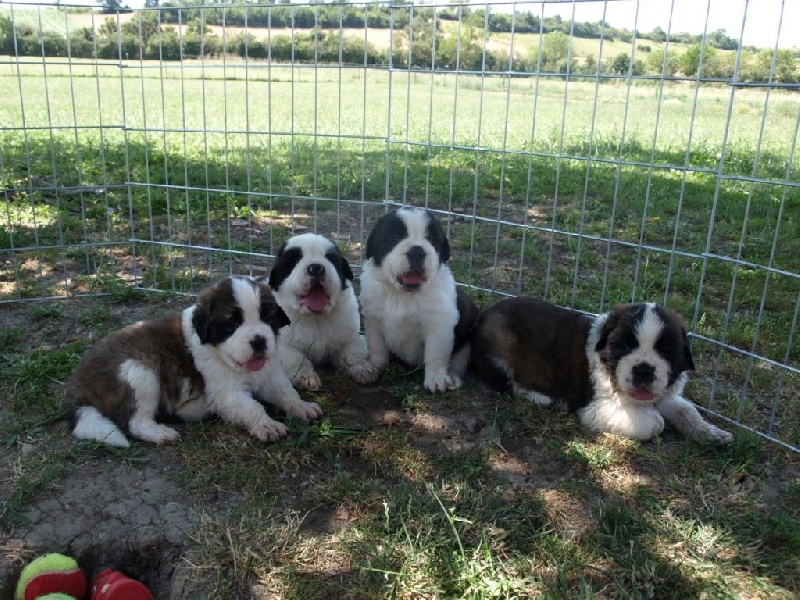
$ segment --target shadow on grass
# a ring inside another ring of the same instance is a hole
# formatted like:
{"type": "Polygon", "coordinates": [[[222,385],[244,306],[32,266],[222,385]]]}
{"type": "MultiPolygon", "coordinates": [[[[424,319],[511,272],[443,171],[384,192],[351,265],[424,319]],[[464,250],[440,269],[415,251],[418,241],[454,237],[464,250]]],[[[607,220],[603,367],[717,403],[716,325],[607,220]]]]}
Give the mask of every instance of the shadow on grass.
{"type": "MultiPolygon", "coordinates": [[[[705,448],[668,430],[659,442],[645,444],[588,432],[572,417],[493,393],[471,378],[459,392],[431,395],[421,391],[422,373],[393,364],[376,386],[359,387],[343,376],[323,369],[324,389],[304,397],[321,402],[327,417],[311,426],[291,421],[289,440],[268,446],[219,421],[181,426],[182,440],[168,449],[135,442],[132,450],[110,455],[104,449],[64,440],[43,450],[38,445],[66,434],[54,430],[53,413],[60,381],[76,360],[72,346],[28,352],[36,327],[27,326],[30,335],[8,334],[6,353],[15,361],[3,366],[3,383],[14,392],[14,419],[4,420],[4,437],[32,445],[6,489],[17,489],[9,506],[17,517],[51,490],[56,495],[69,475],[96,454],[95,470],[131,459],[166,466],[167,476],[218,517],[205,520],[192,535],[193,548],[180,564],[197,586],[192,597],[255,598],[270,594],[291,598],[457,597],[664,598],[796,593],[797,583],[790,575],[797,556],[798,502],[797,458],[739,433],[732,448],[705,448]],[[43,464],[60,466],[54,472],[42,470],[43,464]]],[[[135,320],[144,312],[176,307],[153,305],[150,298],[129,298],[99,312],[94,302],[72,318],[86,324],[80,336],[95,337],[123,314],[135,320]]],[[[52,329],[46,341],[66,339],[71,329],[65,314],[29,305],[33,320],[52,329]]]]}
{"type": "MultiPolygon", "coordinates": [[[[706,448],[668,432],[662,444],[646,444],[586,433],[571,417],[528,406],[489,392],[473,381],[462,393],[436,397],[419,394],[415,376],[376,388],[350,388],[338,381],[325,392],[331,418],[354,426],[349,415],[362,414],[355,424],[370,423],[361,433],[347,438],[312,435],[282,454],[287,472],[280,480],[292,501],[275,497],[256,515],[244,508],[263,495],[268,475],[245,484],[212,467],[214,484],[243,492],[242,512],[233,517],[238,543],[253,550],[250,576],[235,584],[231,578],[236,569],[219,531],[206,531],[219,544],[211,555],[203,554],[201,563],[218,565],[219,577],[234,586],[229,593],[244,598],[255,584],[289,598],[451,597],[455,598],[516,597],[590,598],[595,596],[687,598],[763,585],[746,579],[751,569],[777,589],[797,584],[785,576],[786,554],[795,547],[788,541],[766,550],[753,547],[770,526],[739,530],[738,520],[768,519],[796,527],[799,518],[784,501],[765,508],[755,498],[747,503],[747,516],[735,488],[744,473],[759,476],[767,457],[753,447],[743,452],[706,448]],[[494,433],[468,450],[448,450],[451,441],[480,439],[469,435],[477,412],[484,416],[494,408],[506,413],[492,422],[494,433]],[[282,542],[276,546],[262,539],[280,529],[282,542]],[[374,424],[394,411],[406,416],[390,418],[391,426],[374,424]],[[383,399],[372,411],[360,397],[383,399]],[[727,465],[730,477],[714,478],[727,465]]],[[[201,441],[195,439],[186,450],[187,470],[205,472],[204,459],[194,455],[201,441]]],[[[249,459],[239,455],[231,464],[245,465],[249,459]]]]}
{"type": "MultiPolygon", "coordinates": [[[[34,245],[32,214],[26,223],[25,211],[42,213],[36,232],[39,244],[80,243],[84,226],[91,236],[145,234],[169,220],[179,234],[184,223],[224,220],[259,210],[336,210],[341,202],[371,203],[392,202],[419,204],[472,217],[508,220],[510,225],[528,225],[557,232],[557,244],[566,245],[572,236],[593,236],[636,245],[642,244],[696,254],[705,251],[709,228],[713,228],[709,251],[734,257],[742,242],[743,259],[756,263],[768,263],[773,240],[778,240],[775,268],[792,269],[800,225],[785,217],[779,222],[779,208],[787,213],[800,206],[800,191],[774,184],[753,184],[729,179],[717,180],[712,172],[682,172],[683,154],[676,152],[665,154],[663,166],[649,167],[650,149],[645,145],[629,141],[622,160],[640,164],[620,164],[611,146],[601,155],[597,147],[589,160],[463,149],[406,147],[379,142],[286,140],[279,138],[269,144],[209,151],[184,150],[179,135],[166,144],[151,138],[107,136],[105,145],[77,146],[64,140],[30,133],[25,139],[8,133],[4,140],[3,173],[10,213],[3,224],[2,247],[19,246],[34,245]]],[[[763,176],[780,182],[785,174],[785,158],[760,154],[760,165],[778,165],[763,176]]],[[[564,148],[565,153],[589,158],[589,147],[564,148]]],[[[351,231],[353,238],[363,239],[364,231],[351,231]]],[[[156,231],[155,239],[164,240],[166,232],[156,231]]],[[[751,175],[737,170],[726,175],[751,175]]]]}

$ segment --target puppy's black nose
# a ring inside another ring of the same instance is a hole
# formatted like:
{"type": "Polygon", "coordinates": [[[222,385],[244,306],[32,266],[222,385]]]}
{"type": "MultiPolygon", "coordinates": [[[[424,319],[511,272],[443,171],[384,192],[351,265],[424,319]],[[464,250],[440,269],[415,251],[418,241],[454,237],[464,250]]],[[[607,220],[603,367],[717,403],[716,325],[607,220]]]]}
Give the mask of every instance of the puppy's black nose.
{"type": "Polygon", "coordinates": [[[424,249],[420,246],[413,246],[408,252],[407,254],[409,265],[412,269],[417,269],[422,268],[425,258],[426,254],[424,249]]]}
{"type": "Polygon", "coordinates": [[[317,280],[324,280],[325,276],[325,268],[322,264],[313,263],[308,265],[307,269],[308,275],[317,280]]]}
{"type": "Polygon", "coordinates": [[[255,353],[264,353],[266,349],[266,338],[260,335],[256,335],[250,342],[251,347],[255,353]]]}
{"type": "Polygon", "coordinates": [[[632,368],[633,382],[635,386],[650,385],[654,380],[655,368],[651,365],[647,363],[638,363],[632,368]]]}

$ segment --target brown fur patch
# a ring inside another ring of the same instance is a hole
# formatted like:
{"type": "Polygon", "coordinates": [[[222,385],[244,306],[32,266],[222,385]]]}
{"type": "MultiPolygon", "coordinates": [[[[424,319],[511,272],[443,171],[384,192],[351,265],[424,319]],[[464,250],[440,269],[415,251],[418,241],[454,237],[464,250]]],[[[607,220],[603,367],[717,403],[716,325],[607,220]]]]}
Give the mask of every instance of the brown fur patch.
{"type": "Polygon", "coordinates": [[[537,391],[565,404],[571,412],[591,402],[593,392],[585,349],[586,340],[593,320],[583,314],[539,300],[524,298],[511,298],[498,302],[485,311],[476,331],[472,352],[473,366],[491,384],[502,389],[510,389],[512,382],[507,373],[497,366],[496,361],[503,362],[513,374],[513,381],[526,390],[537,391]]]}
{"type": "Polygon", "coordinates": [[[158,374],[161,393],[159,407],[169,413],[180,396],[181,381],[188,379],[191,383],[191,397],[199,396],[204,390],[203,377],[195,367],[183,336],[181,313],[149,321],[137,323],[110,334],[98,342],[86,353],[66,386],[65,401],[72,405],[91,405],[113,420],[120,429],[127,433],[129,421],[135,410],[135,399],[130,385],[120,379],[119,368],[125,361],[133,359],[151,368],[158,374]]]}

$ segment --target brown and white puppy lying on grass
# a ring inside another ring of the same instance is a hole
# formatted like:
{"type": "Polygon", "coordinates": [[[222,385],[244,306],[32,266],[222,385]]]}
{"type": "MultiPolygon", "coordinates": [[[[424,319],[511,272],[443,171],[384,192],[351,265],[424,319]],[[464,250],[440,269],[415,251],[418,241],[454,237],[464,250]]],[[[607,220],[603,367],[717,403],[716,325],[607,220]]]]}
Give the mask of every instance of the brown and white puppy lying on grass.
{"type": "Polygon", "coordinates": [[[179,439],[177,430],[157,421],[157,415],[194,421],[213,414],[242,427],[261,441],[274,441],[288,434],[286,426],[269,417],[259,400],[268,402],[289,414],[307,420],[322,415],[319,405],[301,400],[289,381],[276,354],[276,332],[289,321],[265,283],[250,278],[228,277],[201,293],[196,304],[177,314],[134,324],[105,337],[86,353],[66,387],[64,401],[74,408],[74,435],[81,439],[92,439],[121,447],[130,446],[125,434],[162,445],[179,439]]]}
{"type": "Polygon", "coordinates": [[[686,332],[678,315],[671,311],[650,303],[619,305],[610,312],[592,317],[536,299],[512,298],[497,302],[483,313],[473,340],[472,365],[489,383],[500,389],[510,389],[517,396],[529,399],[540,405],[555,405],[570,412],[577,412],[581,423],[592,430],[612,433],[646,441],[663,432],[665,418],[683,433],[699,441],[729,443],[733,438],[731,434],[705,421],[693,404],[681,395],[689,374],[694,367],[686,332]]]}

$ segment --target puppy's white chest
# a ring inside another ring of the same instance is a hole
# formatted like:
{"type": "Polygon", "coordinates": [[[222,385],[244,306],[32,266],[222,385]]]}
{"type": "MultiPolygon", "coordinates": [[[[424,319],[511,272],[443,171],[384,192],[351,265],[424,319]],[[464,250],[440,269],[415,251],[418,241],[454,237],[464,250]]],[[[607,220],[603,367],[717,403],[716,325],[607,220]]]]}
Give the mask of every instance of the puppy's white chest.
{"type": "Polygon", "coordinates": [[[328,359],[337,339],[335,324],[330,320],[313,316],[307,316],[292,325],[285,334],[281,342],[298,348],[315,363],[319,363],[328,359]]]}
{"type": "Polygon", "coordinates": [[[389,311],[384,322],[387,345],[392,353],[405,362],[412,364],[420,364],[424,362],[425,337],[425,330],[422,320],[417,312],[389,311]]]}

